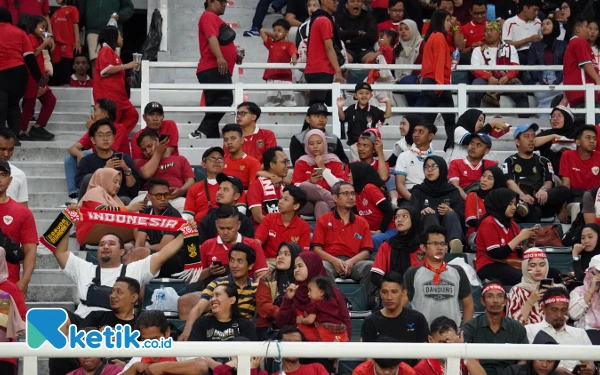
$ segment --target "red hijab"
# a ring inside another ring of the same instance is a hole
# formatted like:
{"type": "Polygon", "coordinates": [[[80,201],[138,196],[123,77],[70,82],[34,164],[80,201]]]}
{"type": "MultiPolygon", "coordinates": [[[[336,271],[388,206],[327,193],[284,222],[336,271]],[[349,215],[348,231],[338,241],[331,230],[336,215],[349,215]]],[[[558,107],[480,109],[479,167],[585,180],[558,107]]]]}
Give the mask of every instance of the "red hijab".
{"type": "Polygon", "coordinates": [[[308,284],[311,279],[317,276],[327,276],[326,270],[320,257],[318,254],[312,251],[301,252],[298,257],[302,259],[305,264],[308,273],[307,278],[303,281],[296,281],[296,285],[298,285],[295,295],[292,300],[294,307],[303,311],[310,300],[308,296],[308,284]]]}

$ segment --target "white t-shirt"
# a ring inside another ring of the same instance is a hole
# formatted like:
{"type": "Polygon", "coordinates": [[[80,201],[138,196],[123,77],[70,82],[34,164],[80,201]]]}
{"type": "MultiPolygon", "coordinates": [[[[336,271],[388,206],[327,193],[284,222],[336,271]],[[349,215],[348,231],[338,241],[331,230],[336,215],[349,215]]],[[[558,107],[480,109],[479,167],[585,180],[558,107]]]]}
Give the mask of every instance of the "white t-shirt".
{"type": "Polygon", "coordinates": [[[11,169],[11,173],[12,181],[7,190],[7,195],[14,200],[19,203],[28,202],[28,190],[27,179],[25,173],[13,164],[9,162],[11,169]]]}
{"type": "Polygon", "coordinates": [[[446,150],[446,162],[449,164],[451,160],[459,159],[463,159],[467,157],[468,151],[468,145],[462,145],[461,143],[465,137],[471,134],[466,129],[461,126],[456,126],[454,133],[454,142],[453,149],[446,150]]]}
{"type": "MultiPolygon", "coordinates": [[[[541,27],[541,21],[537,18],[532,21],[525,21],[518,17],[518,15],[505,21],[502,30],[502,40],[506,41],[507,40],[515,42],[525,39],[531,36],[539,34],[541,27]]],[[[531,43],[526,43],[517,49],[519,51],[528,50],[531,43]]]]}
{"type": "MultiPolygon", "coordinates": [[[[63,271],[76,285],[79,300],[86,300],[88,290],[96,273],[96,265],[82,259],[70,252],[69,257],[63,271]]],[[[137,280],[141,286],[149,282],[158,275],[159,271],[153,275],[150,270],[151,255],[141,260],[128,264],[125,275],[137,280]]],[[[122,265],[116,268],[101,268],[101,284],[107,286],[113,286],[116,280],[120,275],[122,265]]],[[[75,312],[79,317],[84,318],[92,311],[109,311],[101,307],[89,306],[80,303],[75,312]]]]}
{"type": "Polygon", "coordinates": [[[406,188],[410,190],[417,184],[423,183],[424,177],[423,164],[425,159],[429,156],[434,155],[434,151],[431,145],[428,151],[422,152],[413,148],[400,154],[397,160],[394,173],[397,175],[402,175],[406,177],[405,184],[406,188]]]}

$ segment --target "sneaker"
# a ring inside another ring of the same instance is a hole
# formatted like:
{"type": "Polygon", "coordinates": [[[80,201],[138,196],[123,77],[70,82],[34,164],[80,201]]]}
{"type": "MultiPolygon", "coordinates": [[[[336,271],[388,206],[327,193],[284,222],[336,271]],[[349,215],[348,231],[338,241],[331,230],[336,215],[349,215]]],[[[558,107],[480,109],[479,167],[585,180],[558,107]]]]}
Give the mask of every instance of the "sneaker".
{"type": "Polygon", "coordinates": [[[35,140],[33,138],[29,136],[30,135],[26,133],[22,133],[18,135],[17,139],[20,141],[31,141],[35,140]]]}
{"type": "Polygon", "coordinates": [[[243,36],[248,37],[256,37],[260,36],[260,33],[258,29],[259,28],[253,27],[249,30],[244,32],[243,35],[243,36]]]}
{"type": "Polygon", "coordinates": [[[51,134],[46,131],[46,133],[50,134],[51,135],[47,135],[40,129],[44,129],[41,127],[32,127],[29,132],[29,136],[35,141],[49,141],[53,139],[54,135],[51,134]]]}
{"type": "Polygon", "coordinates": [[[270,7],[274,14],[280,14],[281,10],[281,9],[278,8],[273,5],[270,5],[270,7]]]}
{"type": "Polygon", "coordinates": [[[453,239],[455,240],[450,241],[450,253],[462,253],[463,251],[463,246],[462,242],[458,239],[453,239]]]}
{"type": "Polygon", "coordinates": [[[44,135],[48,137],[52,137],[52,140],[55,136],[55,135],[49,132],[44,128],[46,127],[34,127],[39,133],[44,135]]]}
{"type": "Polygon", "coordinates": [[[191,139],[207,139],[207,136],[198,130],[196,130],[194,131],[188,135],[188,138],[191,139]]]}

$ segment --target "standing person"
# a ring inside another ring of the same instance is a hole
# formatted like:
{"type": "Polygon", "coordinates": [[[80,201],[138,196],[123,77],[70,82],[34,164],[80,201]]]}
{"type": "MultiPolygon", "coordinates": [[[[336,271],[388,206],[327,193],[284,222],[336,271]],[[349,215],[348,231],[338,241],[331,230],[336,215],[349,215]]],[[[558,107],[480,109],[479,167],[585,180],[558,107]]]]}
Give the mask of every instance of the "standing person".
{"type": "MultiPolygon", "coordinates": [[[[198,32],[200,52],[201,57],[197,68],[196,75],[200,84],[231,84],[233,68],[236,62],[241,63],[241,59],[238,55],[234,43],[235,33],[225,41],[221,36],[222,30],[232,31],[229,27],[220,17],[224,15],[227,3],[219,0],[205,0],[204,4],[205,10],[198,21],[198,32]]],[[[219,138],[219,122],[225,114],[221,112],[207,112],[199,126],[196,130],[189,134],[189,139],[214,138],[219,138]]],[[[206,107],[227,107],[233,104],[233,94],[231,90],[204,90],[203,95],[206,107]]]]}
{"type": "MultiPolygon", "coordinates": [[[[25,33],[19,28],[12,26],[12,18],[11,14],[7,8],[0,8],[0,33],[3,37],[0,40],[0,127],[7,126],[16,135],[20,133],[21,111],[19,104],[25,93],[30,72],[32,81],[40,83],[44,70],[39,68],[31,42],[25,33]]],[[[15,139],[15,146],[21,146],[20,142],[15,139]]]]}
{"type": "Polygon", "coordinates": [[[65,86],[69,86],[73,62],[74,52],[81,53],[81,48],[79,28],[79,12],[76,6],[76,0],[57,0],[57,4],[62,6],[52,14],[51,25],[53,31],[56,44],[52,55],[52,59],[54,63],[54,80],[57,85],[65,86]]]}
{"type": "MultiPolygon", "coordinates": [[[[452,29],[451,16],[448,12],[438,9],[433,14],[430,25],[424,37],[424,41],[425,45],[423,54],[422,71],[421,69],[422,84],[433,85],[443,85],[451,83],[451,63],[450,52],[446,38],[447,33],[452,29]]],[[[418,98],[416,106],[421,107],[454,107],[454,102],[450,91],[437,90],[422,92],[418,98]]],[[[451,134],[454,130],[455,126],[455,115],[451,113],[442,114],[447,134],[451,134]]],[[[433,123],[437,114],[431,113],[423,116],[428,122],[433,123]]],[[[444,150],[452,147],[452,145],[447,139],[444,150]]]]}
{"type": "MultiPolygon", "coordinates": [[[[311,16],[311,21],[309,26],[310,30],[308,41],[307,59],[305,71],[305,78],[308,83],[332,83],[335,79],[335,82],[343,83],[345,80],[342,73],[341,67],[345,62],[342,52],[342,43],[332,15],[336,10],[338,4],[336,0],[321,0],[321,9],[316,10],[311,16]]],[[[331,90],[312,90],[310,93],[309,105],[320,103],[324,103],[327,105],[332,105],[331,90]]]]}
{"type": "Polygon", "coordinates": [[[518,14],[513,17],[506,20],[502,26],[502,40],[507,43],[515,47],[518,52],[519,60],[524,64],[528,59],[528,51],[532,42],[540,41],[542,38],[539,34],[541,23],[537,16],[541,4],[540,0],[520,0],[518,4],[520,10],[518,14]]]}
{"type": "MultiPolygon", "coordinates": [[[[400,50],[395,59],[395,64],[421,64],[423,56],[423,50],[425,46],[416,22],[410,19],[406,19],[401,21],[398,27],[399,37],[398,41],[400,50]]],[[[419,82],[420,70],[398,69],[394,73],[398,84],[416,84],[419,82]]],[[[409,92],[404,92],[405,98],[409,106],[414,106],[418,97],[419,93],[414,90],[409,92]]],[[[417,115],[407,115],[410,116],[419,116],[417,115]]]]}
{"type": "Polygon", "coordinates": [[[139,117],[137,110],[130,101],[125,88],[125,70],[137,69],[140,64],[134,61],[124,65],[115,50],[123,45],[123,38],[118,28],[113,26],[104,26],[99,30],[98,39],[98,44],[101,48],[98,54],[97,63],[95,66],[94,75],[93,97],[95,102],[101,98],[108,98],[114,101],[117,105],[117,117],[116,122],[123,124],[129,134],[134,129],[137,124],[139,117]]]}

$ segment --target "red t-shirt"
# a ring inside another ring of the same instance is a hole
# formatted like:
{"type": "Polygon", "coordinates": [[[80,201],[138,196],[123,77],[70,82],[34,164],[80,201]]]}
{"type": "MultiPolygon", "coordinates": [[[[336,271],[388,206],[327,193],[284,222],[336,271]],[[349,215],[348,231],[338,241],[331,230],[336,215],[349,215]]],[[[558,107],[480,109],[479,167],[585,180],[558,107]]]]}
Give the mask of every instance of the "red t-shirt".
{"type": "MultiPolygon", "coordinates": [[[[158,134],[160,136],[164,134],[169,135],[169,142],[168,147],[174,147],[173,155],[179,155],[178,149],[178,145],[179,135],[177,125],[173,120],[164,120],[161,125],[158,134]]],[[[144,159],[143,151],[141,149],[137,144],[137,140],[139,136],[144,129],[142,129],[134,134],[131,140],[132,158],[133,160],[137,160],[144,159]]]]}
{"type": "MultiPolygon", "coordinates": [[[[379,274],[383,276],[386,273],[390,271],[391,263],[391,255],[392,249],[388,242],[384,241],[380,246],[371,269],[371,271],[379,274]]],[[[423,265],[424,257],[424,253],[419,247],[416,251],[410,254],[410,260],[411,266],[419,266],[423,265]]],[[[395,270],[396,272],[401,271],[399,270],[395,270]]]]}
{"type": "MultiPolygon", "coordinates": [[[[208,41],[209,37],[213,36],[218,38],[219,34],[219,28],[224,25],[227,25],[217,14],[211,11],[204,11],[201,16],[198,23],[198,32],[200,55],[201,56],[196,73],[209,69],[216,68],[218,67],[217,60],[213,53],[211,52],[208,41]]],[[[220,45],[220,49],[224,59],[227,60],[228,70],[231,75],[237,58],[237,51],[234,43],[232,42],[224,46],[220,45]]]]}
{"type": "MultiPolygon", "coordinates": [[[[262,213],[265,215],[278,212],[278,202],[282,195],[284,187],[282,183],[277,189],[273,184],[270,179],[262,177],[258,177],[255,181],[250,184],[247,194],[247,199],[248,207],[250,210],[254,207],[262,207],[262,213]]],[[[255,227],[258,227],[259,223],[255,223],[255,227]]]]}
{"type": "MultiPolygon", "coordinates": [[[[380,229],[381,222],[383,218],[383,212],[376,206],[381,202],[386,200],[386,198],[380,189],[372,184],[367,184],[361,192],[356,195],[356,208],[360,216],[364,218],[368,223],[371,231],[376,231],[380,229]]],[[[393,220],[388,224],[388,228],[396,228],[393,220]]]]}
{"type": "Polygon", "coordinates": [[[484,35],[485,27],[488,21],[487,20],[482,23],[478,24],[471,21],[461,26],[460,33],[465,37],[466,47],[471,47],[474,43],[479,42],[484,42],[484,35]]]}
{"type": "Polygon", "coordinates": [[[283,242],[293,242],[301,246],[304,251],[308,251],[310,247],[310,228],[309,224],[298,216],[295,217],[290,224],[286,227],[283,223],[280,213],[271,213],[266,215],[261,223],[256,230],[255,235],[255,239],[259,240],[263,243],[263,248],[266,258],[276,258],[279,245],[283,242]]]}
{"type": "Polygon", "coordinates": [[[247,189],[250,185],[256,178],[256,174],[262,169],[262,167],[258,160],[245,154],[244,153],[243,157],[234,160],[229,156],[225,158],[225,162],[223,171],[226,175],[238,177],[242,182],[243,186],[247,189]]]}
{"type": "Polygon", "coordinates": [[[48,15],[50,13],[50,9],[48,0],[19,0],[19,14],[26,14],[43,17],[44,15],[48,15]]]}
{"type": "Polygon", "coordinates": [[[306,66],[305,71],[306,74],[315,73],[324,73],[333,75],[336,72],[328,59],[324,42],[328,39],[333,39],[333,24],[327,17],[321,16],[314,21],[311,27],[309,37],[306,66]]]}
{"type": "MultiPolygon", "coordinates": [[[[209,239],[200,246],[200,252],[202,267],[208,267],[214,261],[221,261],[224,267],[229,265],[229,251],[233,245],[224,245],[219,235],[215,238],[209,239]]],[[[251,277],[256,273],[264,271],[268,271],[268,266],[265,259],[265,255],[262,248],[254,239],[248,238],[239,234],[236,243],[243,243],[252,247],[256,254],[256,260],[253,268],[251,277]]]]}
{"type": "Polygon", "coordinates": [[[121,66],[122,62],[119,56],[110,46],[104,44],[98,54],[94,74],[93,97],[95,102],[102,98],[107,98],[113,100],[116,104],[119,111],[130,108],[134,108],[128,97],[125,88],[125,72],[122,70],[117,73],[105,76],[104,72],[114,66],[121,66]]]}
{"type": "MultiPolygon", "coordinates": [[[[478,196],[476,192],[472,192],[467,195],[465,202],[465,208],[464,212],[465,222],[466,223],[470,220],[477,219],[481,219],[485,213],[485,204],[483,199],[478,196]]],[[[466,239],[475,231],[475,227],[467,227],[467,232],[466,239]]]]}
{"type": "Polygon", "coordinates": [[[217,184],[216,179],[208,182],[208,193],[210,196],[210,204],[206,194],[205,181],[196,182],[188,191],[184,207],[184,213],[193,216],[196,222],[200,222],[203,217],[208,213],[209,207],[218,208],[216,201],[216,196],[219,188],[219,184],[217,184]]]}
{"type": "MultiPolygon", "coordinates": [[[[25,321],[26,319],[27,308],[24,297],[22,293],[15,283],[7,280],[0,283],[0,291],[8,293],[12,298],[19,314],[22,320],[25,321]]],[[[14,358],[0,358],[0,361],[8,362],[16,365],[18,359],[14,358]]],[[[15,340],[10,340],[11,343],[15,340]]]]}
{"type": "MultiPolygon", "coordinates": [[[[329,375],[329,373],[322,364],[318,363],[312,363],[308,364],[301,364],[298,370],[291,372],[286,372],[287,375],[329,375]]],[[[278,371],[270,375],[280,375],[280,371],[278,371]]]]}
{"type": "MultiPolygon", "coordinates": [[[[511,221],[511,228],[504,228],[493,216],[489,216],[481,222],[477,232],[476,241],[476,254],[475,267],[478,272],[482,267],[495,262],[482,254],[487,254],[487,252],[506,245],[520,233],[519,226],[513,221],[511,221]]],[[[506,259],[518,259],[515,249],[506,259]]]]}
{"type": "Polygon", "coordinates": [[[600,152],[594,151],[589,160],[581,160],[576,150],[567,150],[562,155],[560,162],[560,171],[562,176],[570,179],[570,187],[576,189],[582,189],[589,190],[600,185],[600,152]]]}
{"type": "MultiPolygon", "coordinates": [[[[244,136],[244,141],[242,145],[242,151],[246,154],[255,158],[261,163],[263,162],[263,154],[266,149],[277,146],[277,141],[274,133],[270,130],[262,129],[257,126],[253,134],[244,136]]],[[[226,157],[230,155],[223,145],[226,157]]]]}
{"type": "Polygon", "coordinates": [[[53,57],[60,57],[73,58],[73,52],[76,38],[73,26],[75,24],[79,24],[79,12],[76,6],[63,6],[54,12],[51,18],[52,29],[57,45],[53,52],[53,57]]]}
{"type": "MultiPolygon", "coordinates": [[[[293,55],[298,55],[298,52],[295,43],[285,40],[276,42],[269,38],[266,39],[268,40],[264,42],[264,45],[269,51],[267,63],[290,63],[291,59],[293,55]]],[[[292,73],[291,69],[265,69],[263,77],[264,80],[271,80],[292,81],[292,73]]]]}
{"type": "Polygon", "coordinates": [[[93,86],[94,80],[88,76],[87,77],[86,75],[87,79],[83,81],[78,80],[74,73],[70,79],[70,87],[88,88],[92,88],[93,86]]]}
{"type": "MultiPolygon", "coordinates": [[[[295,163],[292,179],[292,183],[297,184],[310,180],[310,178],[313,173],[316,166],[310,166],[304,161],[300,160],[295,163]]],[[[333,161],[326,164],[326,168],[330,169],[331,173],[336,177],[341,179],[346,180],[345,175],[343,168],[342,163],[333,161]]],[[[323,179],[322,179],[316,183],[330,192],[330,187],[327,182],[323,179]]]]}
{"type": "MultiPolygon", "coordinates": [[[[114,137],[113,150],[125,153],[125,154],[130,155],[129,143],[127,129],[121,124],[117,123],[113,123],[116,129],[116,133],[114,137]]],[[[92,149],[95,153],[95,147],[91,141],[89,134],[87,132],[77,141],[83,146],[83,150],[92,149]]]]}
{"type": "Polygon", "coordinates": [[[385,45],[384,45],[379,47],[379,51],[381,51],[387,64],[393,64],[394,62],[394,51],[391,46],[385,45]]]}
{"type": "Polygon", "coordinates": [[[24,65],[24,57],[28,54],[33,54],[34,52],[31,42],[26,33],[8,23],[0,23],[0,34],[3,38],[0,38],[0,49],[2,52],[0,55],[0,71],[12,68],[20,65],[24,65]]]}
{"type": "MultiPolygon", "coordinates": [[[[158,178],[166,180],[169,184],[171,188],[181,188],[186,181],[191,178],[195,178],[193,170],[187,158],[177,155],[170,155],[172,156],[165,157],[160,160],[158,167],[152,178],[158,178]]],[[[147,159],[137,161],[136,166],[139,171],[143,166],[150,161],[147,159]]],[[[144,184],[143,189],[146,190],[146,184],[144,184]]]]}
{"type": "Polygon", "coordinates": [[[346,225],[338,215],[336,210],[318,218],[316,224],[313,235],[311,246],[319,246],[326,252],[334,257],[341,256],[353,257],[364,250],[373,251],[373,245],[368,222],[363,218],[357,215],[351,214],[351,219],[346,225]]]}
{"type": "Polygon", "coordinates": [[[482,160],[478,165],[473,165],[465,158],[463,159],[455,159],[450,162],[448,176],[449,181],[457,179],[459,180],[459,186],[463,188],[480,179],[485,169],[491,166],[496,166],[498,162],[491,160],[482,160]]]}
{"type": "Polygon", "coordinates": [[[381,31],[386,30],[391,30],[398,31],[399,27],[401,21],[397,23],[393,23],[391,20],[387,20],[387,21],[382,22],[377,25],[378,35],[381,31]]]}
{"type": "MultiPolygon", "coordinates": [[[[38,92],[38,83],[33,79],[32,75],[29,75],[26,91],[24,97],[25,99],[37,98],[38,92]]],[[[36,61],[42,75],[45,75],[44,58],[43,53],[39,53],[36,57],[36,61]]],[[[42,43],[35,35],[29,33],[28,37],[33,50],[37,49],[42,43]]]]}
{"type": "MultiPolygon", "coordinates": [[[[352,373],[352,375],[372,375],[377,374],[374,367],[375,365],[372,360],[367,360],[356,367],[352,373]]],[[[396,375],[416,375],[415,370],[407,364],[402,361],[397,367],[396,375]]]]}
{"type": "MultiPolygon", "coordinates": [[[[453,52],[455,48],[454,43],[454,37],[452,32],[447,32],[446,35],[446,40],[448,45],[451,49],[453,52]]],[[[426,33],[430,25],[430,21],[428,21],[423,24],[421,36],[425,36],[426,33]]]]}
{"type": "MultiPolygon", "coordinates": [[[[440,366],[442,365],[433,363],[438,361],[434,359],[423,359],[413,367],[416,375],[439,375],[439,371],[435,369],[431,366],[440,366]]],[[[469,372],[462,359],[461,362],[461,375],[469,375],[469,372]]],[[[442,371],[443,373],[443,367],[441,367],[442,371]]]]}
{"type": "Polygon", "coordinates": [[[374,8],[382,9],[386,9],[388,8],[389,0],[373,0],[371,4],[371,7],[374,8]]]}
{"type": "MultiPolygon", "coordinates": [[[[34,216],[30,210],[9,197],[8,202],[0,204],[0,227],[1,231],[18,245],[31,244],[38,244],[38,238],[34,216]]],[[[9,273],[8,280],[16,284],[20,279],[20,265],[7,263],[9,273]]]]}
{"type": "MultiPolygon", "coordinates": [[[[589,83],[594,84],[593,79],[582,70],[582,66],[590,62],[598,73],[598,66],[593,52],[587,41],[574,35],[569,42],[565,51],[563,61],[563,84],[568,85],[582,85],[582,76],[585,76],[585,83],[589,83]]],[[[585,91],[565,91],[566,97],[571,107],[583,102],[585,98],[585,91]]]]}

